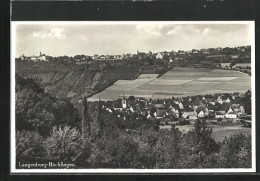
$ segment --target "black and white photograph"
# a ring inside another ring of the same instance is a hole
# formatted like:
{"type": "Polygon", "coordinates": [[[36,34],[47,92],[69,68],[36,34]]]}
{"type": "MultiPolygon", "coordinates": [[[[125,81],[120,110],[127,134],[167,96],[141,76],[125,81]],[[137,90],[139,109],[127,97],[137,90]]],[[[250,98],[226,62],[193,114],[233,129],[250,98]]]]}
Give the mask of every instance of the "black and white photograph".
{"type": "Polygon", "coordinates": [[[11,21],[11,53],[11,170],[14,173],[176,173],[249,172],[256,172],[255,146],[255,32],[254,21],[109,21],[83,21],[79,22],[59,21],[18,21],[11,21]]]}

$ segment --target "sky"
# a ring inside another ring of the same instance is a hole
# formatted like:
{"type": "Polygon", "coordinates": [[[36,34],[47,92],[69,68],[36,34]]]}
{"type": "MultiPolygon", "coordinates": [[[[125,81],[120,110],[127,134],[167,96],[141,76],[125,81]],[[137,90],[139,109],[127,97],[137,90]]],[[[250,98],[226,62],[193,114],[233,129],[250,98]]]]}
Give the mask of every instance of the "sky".
{"type": "Polygon", "coordinates": [[[222,47],[233,47],[250,45],[251,35],[250,33],[252,28],[250,24],[179,24],[153,23],[141,23],[121,24],[103,24],[99,23],[83,24],[63,24],[59,23],[55,24],[16,24],[14,32],[16,37],[15,42],[16,51],[15,53],[16,57],[23,55],[28,56],[37,55],[41,52],[51,56],[61,56],[65,55],[70,56],[85,54],[83,55],[92,55],[96,54],[101,55],[114,55],[130,53],[136,53],[137,51],[146,52],[150,51],[154,53],[164,51],[172,51],[222,47]]]}

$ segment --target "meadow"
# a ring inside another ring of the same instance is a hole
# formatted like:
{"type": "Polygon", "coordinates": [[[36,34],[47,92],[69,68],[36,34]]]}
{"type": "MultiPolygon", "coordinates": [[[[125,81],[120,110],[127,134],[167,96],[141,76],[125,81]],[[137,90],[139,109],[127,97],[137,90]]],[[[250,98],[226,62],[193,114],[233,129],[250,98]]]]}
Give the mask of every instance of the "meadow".
{"type": "Polygon", "coordinates": [[[143,97],[155,99],[159,98],[163,99],[166,98],[187,96],[217,93],[244,92],[251,88],[251,77],[247,74],[236,71],[230,70],[215,69],[195,68],[183,68],[175,67],[157,79],[158,74],[141,74],[137,79],[133,80],[120,80],[116,81],[113,85],[107,88],[103,91],[90,97],[88,101],[95,101],[99,99],[99,96],[103,100],[113,100],[127,96],[143,97]]]}

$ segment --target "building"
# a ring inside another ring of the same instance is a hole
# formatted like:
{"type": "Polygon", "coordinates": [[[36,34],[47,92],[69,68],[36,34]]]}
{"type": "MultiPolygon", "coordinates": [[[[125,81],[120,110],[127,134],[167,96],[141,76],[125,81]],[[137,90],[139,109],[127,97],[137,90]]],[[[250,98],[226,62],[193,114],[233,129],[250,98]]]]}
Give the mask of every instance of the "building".
{"type": "Polygon", "coordinates": [[[239,63],[233,66],[231,67],[235,69],[241,69],[239,68],[246,69],[251,69],[251,63],[239,63]]]}
{"type": "Polygon", "coordinates": [[[186,110],[188,111],[183,112],[182,117],[186,119],[191,119],[192,120],[197,119],[197,113],[194,111],[190,109],[191,110],[186,110]]]}
{"type": "Polygon", "coordinates": [[[39,56],[36,56],[34,55],[30,57],[23,56],[25,55],[20,56],[21,60],[31,60],[36,62],[37,61],[48,61],[48,57],[44,54],[43,54],[40,52],[39,56]]]}
{"type": "Polygon", "coordinates": [[[156,115],[156,119],[161,119],[165,118],[168,114],[167,114],[166,110],[157,110],[156,115]]]}
{"type": "Polygon", "coordinates": [[[225,117],[229,119],[236,119],[237,118],[237,114],[233,112],[229,112],[225,114],[225,117]]]}
{"type": "Polygon", "coordinates": [[[220,63],[220,67],[223,68],[229,69],[230,68],[230,64],[232,63],[220,63]]]}
{"type": "Polygon", "coordinates": [[[113,109],[116,110],[122,111],[122,110],[127,108],[127,102],[125,98],[123,98],[122,101],[117,101],[113,102],[113,109]]]}
{"type": "Polygon", "coordinates": [[[205,113],[201,110],[200,112],[199,110],[198,117],[199,118],[204,118],[205,117],[205,113]]]}
{"type": "Polygon", "coordinates": [[[221,96],[218,96],[217,101],[219,104],[223,104],[223,101],[221,96]]]}
{"type": "Polygon", "coordinates": [[[161,53],[157,53],[155,57],[157,59],[163,59],[163,55],[161,53]]]}
{"type": "Polygon", "coordinates": [[[225,111],[216,111],[215,116],[215,118],[223,118],[221,119],[225,118],[225,111]]]}

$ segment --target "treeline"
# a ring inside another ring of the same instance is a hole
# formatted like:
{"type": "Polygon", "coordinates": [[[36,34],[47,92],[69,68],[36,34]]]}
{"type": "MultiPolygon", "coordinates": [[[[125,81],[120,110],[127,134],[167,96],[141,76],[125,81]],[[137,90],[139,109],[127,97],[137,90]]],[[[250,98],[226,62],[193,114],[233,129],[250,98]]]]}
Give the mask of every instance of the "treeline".
{"type": "Polygon", "coordinates": [[[201,122],[197,122],[194,129],[185,134],[173,128],[171,131],[155,131],[151,129],[140,129],[133,131],[124,131],[116,128],[106,127],[105,128],[102,136],[91,137],[86,135],[82,136],[76,128],[64,127],[54,127],[51,132],[50,136],[44,138],[36,132],[26,131],[18,131],[16,135],[16,145],[17,161],[40,161],[39,157],[51,161],[61,161],[75,164],[77,168],[171,168],[251,168],[251,137],[243,134],[235,134],[218,143],[212,138],[212,129],[208,128],[201,122]]]}
{"type": "Polygon", "coordinates": [[[117,124],[116,117],[108,117],[103,114],[101,104],[93,104],[88,111],[85,120],[90,122],[91,129],[87,129],[83,132],[80,116],[78,112],[68,100],[54,97],[43,91],[40,86],[31,79],[25,79],[16,74],[16,161],[19,162],[33,162],[59,161],[73,163],[79,168],[251,168],[251,136],[242,134],[235,134],[221,142],[216,142],[212,135],[212,129],[207,127],[205,122],[197,121],[194,127],[194,129],[184,134],[174,127],[170,130],[158,130],[155,123],[136,124],[135,129],[127,129],[119,123],[117,124]],[[96,109],[95,113],[90,114],[92,109],[96,109]]]}

